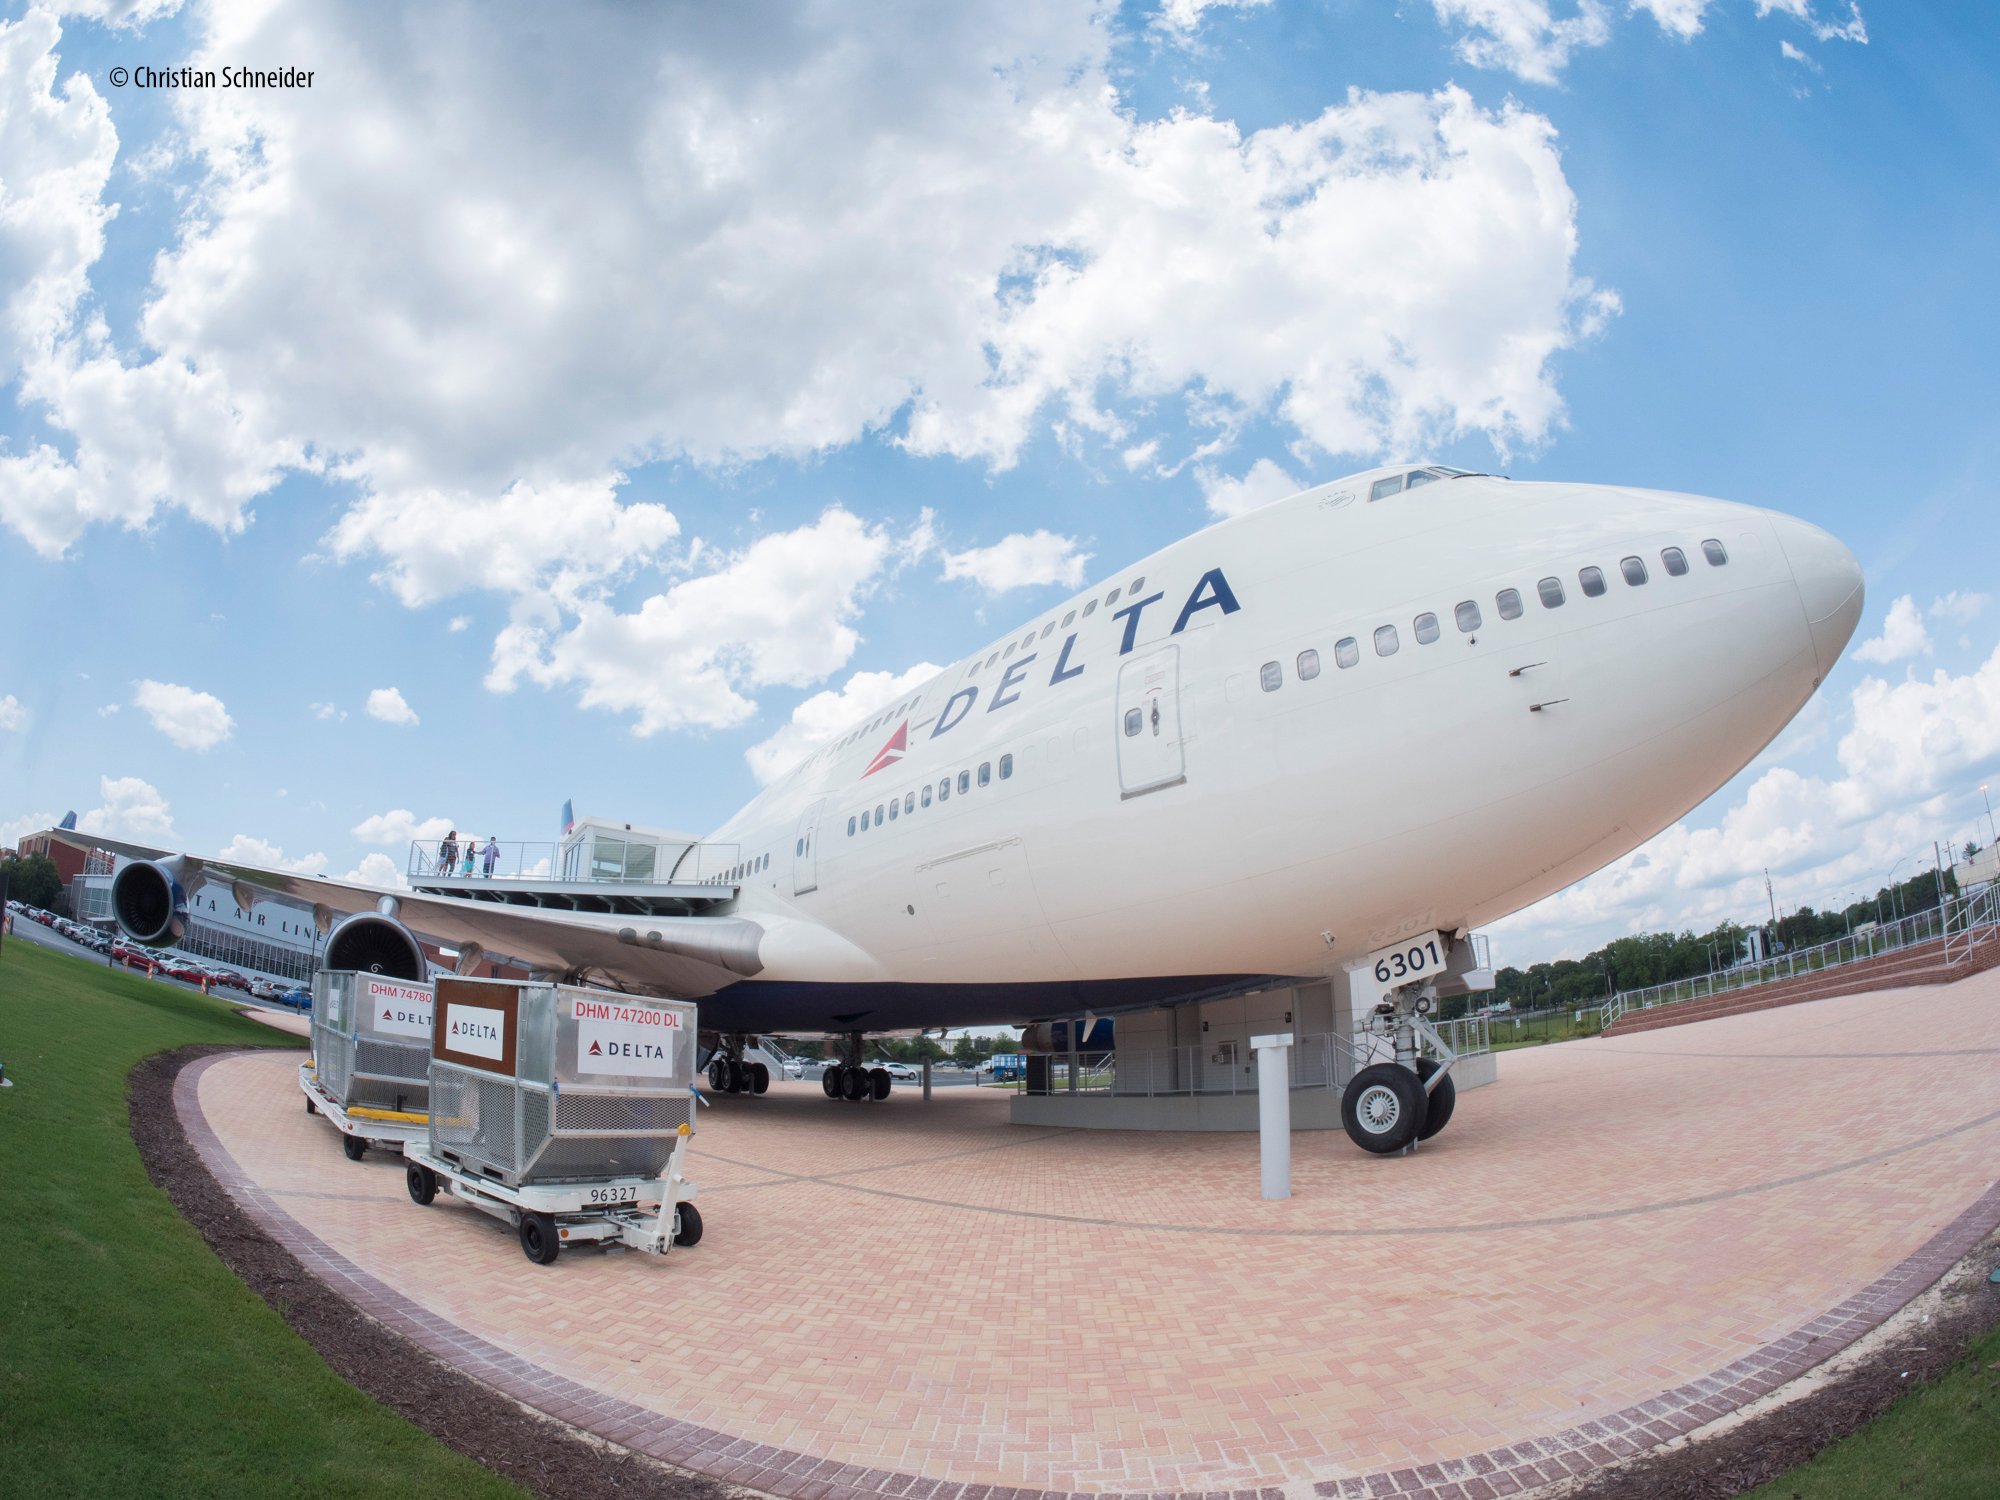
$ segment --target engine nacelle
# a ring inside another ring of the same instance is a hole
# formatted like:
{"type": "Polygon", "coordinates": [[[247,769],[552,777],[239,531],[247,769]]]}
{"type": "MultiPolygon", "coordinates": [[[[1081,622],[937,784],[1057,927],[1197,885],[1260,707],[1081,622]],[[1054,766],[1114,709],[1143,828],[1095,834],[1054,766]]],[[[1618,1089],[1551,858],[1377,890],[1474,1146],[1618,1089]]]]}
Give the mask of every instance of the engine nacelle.
{"type": "Polygon", "coordinates": [[[416,937],[401,922],[379,913],[365,912],[349,916],[336,925],[327,938],[320,965],[323,969],[371,973],[411,983],[423,983],[430,975],[427,959],[416,937]]]}
{"type": "Polygon", "coordinates": [[[187,918],[187,896],[181,879],[182,861],[177,857],[161,861],[130,861],[117,871],[111,885],[112,914],[126,938],[147,946],[164,947],[177,943],[185,933],[187,918]]]}

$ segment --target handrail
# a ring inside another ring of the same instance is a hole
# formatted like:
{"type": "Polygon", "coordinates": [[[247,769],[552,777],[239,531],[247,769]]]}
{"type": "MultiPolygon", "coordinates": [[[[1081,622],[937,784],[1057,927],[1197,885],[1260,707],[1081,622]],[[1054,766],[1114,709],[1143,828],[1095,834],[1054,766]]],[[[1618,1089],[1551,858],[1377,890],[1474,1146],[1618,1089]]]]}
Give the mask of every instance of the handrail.
{"type": "Polygon", "coordinates": [[[405,872],[412,880],[479,880],[644,885],[728,884],[742,859],[740,845],[689,841],[662,843],[627,840],[618,844],[615,864],[604,851],[592,850],[568,876],[562,871],[563,845],[548,841],[496,841],[495,859],[489,869],[485,857],[486,840],[472,839],[459,844],[448,869],[441,858],[442,841],[412,841],[405,872]]]}
{"type": "Polygon", "coordinates": [[[1954,966],[1969,959],[1980,945],[2000,936],[2000,885],[1989,885],[1982,890],[1954,901],[1947,917],[1944,945],[1947,966],[1954,966]]]}
{"type": "Polygon", "coordinates": [[[1604,1024],[1606,1029],[1626,1013],[1747,989],[1797,975],[1843,966],[1936,940],[1944,935],[1951,917],[1949,897],[1945,909],[1931,908],[1862,932],[1854,932],[1816,946],[1707,974],[1615,994],[1606,1002],[1604,1024]]]}

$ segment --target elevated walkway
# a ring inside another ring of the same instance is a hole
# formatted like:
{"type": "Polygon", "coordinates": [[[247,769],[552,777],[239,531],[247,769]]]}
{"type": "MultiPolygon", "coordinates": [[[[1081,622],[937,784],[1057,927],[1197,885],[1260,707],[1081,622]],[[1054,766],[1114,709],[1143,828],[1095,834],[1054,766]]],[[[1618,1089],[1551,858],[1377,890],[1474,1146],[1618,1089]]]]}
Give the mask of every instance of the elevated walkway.
{"type": "Polygon", "coordinates": [[[412,842],[405,872],[413,892],[486,903],[613,915],[652,916],[700,916],[736,898],[741,880],[768,856],[746,859],[737,845],[707,843],[685,835],[584,820],[560,841],[493,841],[490,861],[485,840],[469,839],[448,850],[444,843],[412,842]]]}

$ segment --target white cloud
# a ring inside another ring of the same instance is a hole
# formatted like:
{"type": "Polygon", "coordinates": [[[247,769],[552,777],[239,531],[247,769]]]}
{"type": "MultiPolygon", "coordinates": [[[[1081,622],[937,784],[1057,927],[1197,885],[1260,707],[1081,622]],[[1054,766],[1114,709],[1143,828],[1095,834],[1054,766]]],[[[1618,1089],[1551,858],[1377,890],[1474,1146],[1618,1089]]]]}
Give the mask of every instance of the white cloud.
{"type": "Polygon", "coordinates": [[[1881,634],[1862,643],[1853,653],[1856,660],[1886,663],[1921,654],[1933,654],[1933,646],[1924,623],[1923,616],[1910,595],[1904,595],[1895,600],[1886,614],[1881,634]]]}
{"type": "Polygon", "coordinates": [[[1198,465],[1194,471],[1210,514],[1224,518],[1236,516],[1299,492],[1302,486],[1280,466],[1269,459],[1258,459],[1242,477],[1232,478],[1204,465],[1198,465]]]}
{"type": "Polygon", "coordinates": [[[352,834],[364,843],[395,847],[406,846],[413,842],[436,843],[455,828],[453,821],[444,817],[433,817],[419,821],[409,809],[396,809],[366,818],[352,828],[352,834]]]}
{"type": "Polygon", "coordinates": [[[419,724],[419,718],[406,701],[397,687],[372,689],[367,700],[367,711],[370,717],[393,725],[409,727],[419,724]]]}
{"type": "MultiPolygon", "coordinates": [[[[1552,83],[1575,50],[1604,45],[1611,37],[1611,21],[1603,0],[1578,0],[1574,14],[1557,18],[1547,0],[1431,0],[1441,22],[1467,27],[1457,45],[1458,56],[1477,67],[1504,69],[1529,82],[1552,83]]],[[[1670,14],[1681,8],[1668,4],[1670,14]]]]}
{"type": "Polygon", "coordinates": [[[409,883],[403,869],[387,855],[379,852],[372,852],[363,857],[358,866],[338,878],[345,881],[379,888],[399,890],[408,888],[409,883]]]}
{"type": "Polygon", "coordinates": [[[0,846],[13,847],[22,836],[52,829],[58,820],[58,815],[52,812],[33,812],[0,823],[0,846]]]}
{"type": "Polygon", "coordinates": [[[817,693],[797,705],[786,725],[745,752],[745,758],[760,785],[771,785],[805,757],[853,727],[860,720],[919,688],[943,669],[925,661],[899,674],[879,671],[854,673],[840,688],[817,693]]]}
{"type": "Polygon", "coordinates": [[[448,632],[453,633],[461,633],[468,629],[471,623],[470,617],[465,615],[459,615],[451,618],[448,625],[448,632]]]}
{"type": "Polygon", "coordinates": [[[1202,26],[1208,12],[1225,9],[1244,10],[1261,8],[1270,4],[1272,0],[1163,0],[1156,18],[1157,27],[1181,40],[1191,38],[1202,26]]]}
{"type": "Polygon", "coordinates": [[[621,613],[602,601],[582,602],[574,625],[564,629],[550,611],[523,604],[495,644],[487,687],[510,692],[524,676],[546,687],[576,683],[582,705],[636,714],[635,734],[687,726],[724,727],[742,722],[755,712],[744,691],[771,685],[806,686],[847,663],[860,639],[852,621],[879,570],[906,551],[884,528],[870,527],[837,506],[809,525],[762,537],[709,572],[647,598],[633,613],[621,613]]]}
{"type": "Polygon", "coordinates": [[[97,716],[104,718],[115,716],[121,711],[121,705],[114,702],[100,706],[96,711],[97,716]]]}
{"type": "MultiPolygon", "coordinates": [[[[1848,0],[1845,16],[1838,19],[1822,19],[1811,0],[1756,0],[1757,15],[1762,19],[1775,12],[1789,16],[1808,26],[1816,39],[1821,41],[1844,40],[1867,44],[1868,38],[1865,23],[1859,9],[1858,0],[1848,0]]],[[[1837,4],[1832,8],[1838,12],[1837,4]]]]}
{"type": "Polygon", "coordinates": [[[1494,926],[1508,941],[1508,962],[1557,949],[1576,953],[1628,932],[1666,927],[1703,929],[1726,917],[1749,919],[1765,911],[1764,870],[1770,868],[1781,906],[1837,904],[1844,895],[1864,899],[1888,882],[1892,866],[1900,880],[1929,863],[1931,840],[1972,833],[1975,810],[1963,795],[1968,786],[2000,769],[2000,647],[1972,672],[1956,675],[1942,670],[1895,684],[1870,676],[1851,692],[1836,755],[1840,774],[1828,780],[1776,765],[1760,774],[1713,828],[1676,824],[1639,850],[1556,896],[1494,926]]]}
{"type": "Polygon", "coordinates": [[[1712,0],[1630,0],[1630,9],[1634,14],[1643,9],[1652,14],[1662,30],[1683,40],[1691,39],[1701,31],[1705,12],[1712,0]]]}
{"type": "Polygon", "coordinates": [[[183,749],[205,751],[227,740],[233,731],[234,722],[222,701],[213,695],[180,685],[144,679],[137,684],[133,704],[148,715],[154,727],[183,749]]]}
{"type": "Polygon", "coordinates": [[[1029,534],[1012,534],[987,547],[945,554],[942,577],[946,580],[970,579],[992,595],[1016,588],[1052,584],[1074,589],[1084,582],[1084,570],[1092,554],[1080,551],[1078,540],[1041,529],[1029,534]]]}
{"type": "Polygon", "coordinates": [[[309,706],[315,718],[322,721],[345,720],[346,714],[331,703],[314,702],[309,706]]]}
{"type": "Polygon", "coordinates": [[[11,731],[21,731],[25,729],[31,717],[29,712],[11,693],[0,697],[0,732],[11,731]]]}
{"type": "Polygon", "coordinates": [[[159,791],[141,778],[100,776],[100,791],[104,804],[80,815],[78,825],[79,831],[138,841],[173,839],[174,829],[170,807],[159,791]]]}
{"type": "Polygon", "coordinates": [[[1989,600],[1985,593],[1954,591],[1934,599],[1927,611],[1929,617],[1960,625],[1968,625],[1982,613],[1989,600]]]}
{"type": "Polygon", "coordinates": [[[224,862],[247,865],[263,869],[311,875],[323,874],[327,868],[327,859],[323,853],[314,853],[295,859],[286,859],[281,848],[257,837],[239,833],[214,857],[224,862]]]}

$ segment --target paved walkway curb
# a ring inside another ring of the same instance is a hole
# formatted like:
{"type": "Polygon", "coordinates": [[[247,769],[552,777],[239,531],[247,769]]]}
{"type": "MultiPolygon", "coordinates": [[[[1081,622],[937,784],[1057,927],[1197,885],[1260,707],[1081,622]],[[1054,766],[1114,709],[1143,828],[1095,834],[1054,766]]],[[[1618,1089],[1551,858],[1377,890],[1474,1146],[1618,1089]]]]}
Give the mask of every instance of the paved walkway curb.
{"type": "MultiPolygon", "coordinates": [[[[870,1495],[922,1500],[1066,1500],[1070,1492],[962,1484],[848,1465],[745,1440],[656,1413],[544,1369],[428,1311],[326,1245],[246,1176],[203,1117],[199,1103],[199,1080],[209,1067],[242,1054],[222,1052],[183,1069],[175,1083],[175,1107],[188,1137],[211,1174],[257,1223],[312,1273],[364,1312],[447,1363],[535,1410],[648,1456],[790,1500],[859,1500],[870,1495]]],[[[1915,1252],[1856,1294],[1792,1332],[1733,1363],[1611,1415],[1548,1436],[1446,1462],[1317,1482],[1310,1490],[1324,1497],[1421,1497],[1425,1500],[1488,1500],[1591,1473],[1694,1431],[1767,1395],[1865,1337],[1933,1283],[2000,1223],[2000,1182],[1996,1184],[1915,1252]]],[[[1279,1500],[1288,1490],[1270,1487],[1203,1493],[1203,1500],[1279,1500]]]]}

